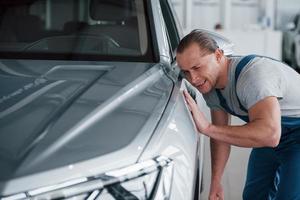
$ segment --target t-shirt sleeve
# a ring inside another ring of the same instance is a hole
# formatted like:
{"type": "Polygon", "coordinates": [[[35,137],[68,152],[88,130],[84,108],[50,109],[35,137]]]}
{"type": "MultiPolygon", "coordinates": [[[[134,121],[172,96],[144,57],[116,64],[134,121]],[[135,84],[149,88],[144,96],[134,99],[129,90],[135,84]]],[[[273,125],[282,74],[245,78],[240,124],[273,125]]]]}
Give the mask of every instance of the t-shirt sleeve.
{"type": "Polygon", "coordinates": [[[221,106],[217,95],[215,91],[216,90],[212,90],[212,91],[206,94],[203,94],[204,100],[205,100],[208,107],[212,110],[221,110],[225,111],[223,107],[221,106]]]}
{"type": "Polygon", "coordinates": [[[273,96],[279,99],[283,98],[284,91],[286,86],[285,85],[286,81],[283,80],[284,78],[281,73],[279,63],[275,63],[278,61],[270,61],[266,59],[260,59],[259,61],[255,62],[247,68],[243,69],[237,81],[237,85],[236,86],[238,98],[239,98],[242,105],[247,109],[251,108],[254,105],[261,100],[267,97],[273,96]]]}

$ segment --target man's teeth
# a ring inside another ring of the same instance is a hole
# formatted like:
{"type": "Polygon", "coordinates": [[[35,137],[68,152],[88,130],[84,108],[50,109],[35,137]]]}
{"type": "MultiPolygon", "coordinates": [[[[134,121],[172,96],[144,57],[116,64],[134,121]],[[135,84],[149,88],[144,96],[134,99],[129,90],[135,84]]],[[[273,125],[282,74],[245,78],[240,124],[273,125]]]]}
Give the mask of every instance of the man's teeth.
{"type": "Polygon", "coordinates": [[[198,85],[200,86],[205,85],[203,84],[207,81],[204,81],[198,85]]]}

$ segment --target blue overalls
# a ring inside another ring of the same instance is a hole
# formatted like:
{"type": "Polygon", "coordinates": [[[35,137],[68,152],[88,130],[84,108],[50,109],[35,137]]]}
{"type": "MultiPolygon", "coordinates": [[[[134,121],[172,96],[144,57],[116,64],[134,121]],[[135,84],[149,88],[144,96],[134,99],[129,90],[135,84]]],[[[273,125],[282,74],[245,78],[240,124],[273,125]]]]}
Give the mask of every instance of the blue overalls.
{"type": "MultiPolygon", "coordinates": [[[[300,118],[294,118],[281,116],[281,129],[282,129],[280,142],[278,146],[274,148],[267,147],[259,148],[253,148],[249,159],[247,175],[245,187],[243,193],[243,200],[300,200],[300,118]]],[[[243,116],[235,114],[228,106],[225,99],[221,94],[220,90],[216,89],[217,94],[221,105],[228,113],[238,117],[246,122],[250,122],[248,116],[243,116]]],[[[249,55],[244,57],[243,57],[236,67],[235,76],[235,86],[241,70],[257,55],[249,55]]],[[[240,109],[247,111],[238,99],[240,109]]]]}

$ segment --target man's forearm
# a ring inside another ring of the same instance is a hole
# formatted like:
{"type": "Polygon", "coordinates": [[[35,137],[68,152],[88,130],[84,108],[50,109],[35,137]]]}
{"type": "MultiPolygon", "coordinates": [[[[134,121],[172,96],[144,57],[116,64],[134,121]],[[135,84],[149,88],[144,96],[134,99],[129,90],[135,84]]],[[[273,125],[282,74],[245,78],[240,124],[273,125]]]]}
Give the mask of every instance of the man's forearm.
{"type": "Polygon", "coordinates": [[[276,97],[267,97],[257,103],[248,110],[248,113],[250,122],[244,125],[236,126],[229,126],[225,124],[215,123],[210,124],[202,130],[202,133],[214,139],[230,144],[242,147],[273,147],[277,146],[280,140],[281,132],[281,115],[279,103],[276,97]]]}
{"type": "Polygon", "coordinates": [[[276,146],[278,141],[278,137],[280,137],[280,132],[277,131],[279,127],[272,127],[272,125],[266,126],[265,121],[260,121],[259,120],[243,125],[237,126],[217,125],[211,124],[207,130],[205,134],[210,137],[223,142],[234,145],[242,147],[255,147],[272,146],[270,147],[276,146]]]}
{"type": "Polygon", "coordinates": [[[218,141],[211,138],[210,140],[211,152],[211,169],[212,171],[211,182],[221,182],[221,180],[225,167],[226,164],[229,157],[230,151],[230,145],[223,142],[218,141]]]}
{"type": "MultiPolygon", "coordinates": [[[[215,140],[217,139],[210,138],[211,160],[211,168],[212,172],[211,181],[212,185],[216,183],[218,185],[221,181],[222,176],[225,168],[225,166],[229,157],[230,151],[230,145],[221,141],[215,140]]],[[[230,115],[224,112],[219,110],[220,111],[211,111],[212,123],[212,124],[221,126],[230,124],[230,115]]]]}

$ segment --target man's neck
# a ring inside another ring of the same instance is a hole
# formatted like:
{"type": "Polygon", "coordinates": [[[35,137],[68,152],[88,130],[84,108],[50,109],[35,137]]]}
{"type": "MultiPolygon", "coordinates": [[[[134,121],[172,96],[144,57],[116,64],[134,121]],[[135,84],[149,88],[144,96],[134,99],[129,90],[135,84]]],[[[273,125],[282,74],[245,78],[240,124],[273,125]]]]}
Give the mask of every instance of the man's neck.
{"type": "Polygon", "coordinates": [[[228,75],[230,60],[225,56],[224,56],[221,62],[221,67],[220,76],[218,80],[217,79],[216,88],[219,89],[224,89],[226,86],[228,82],[228,75]]]}

